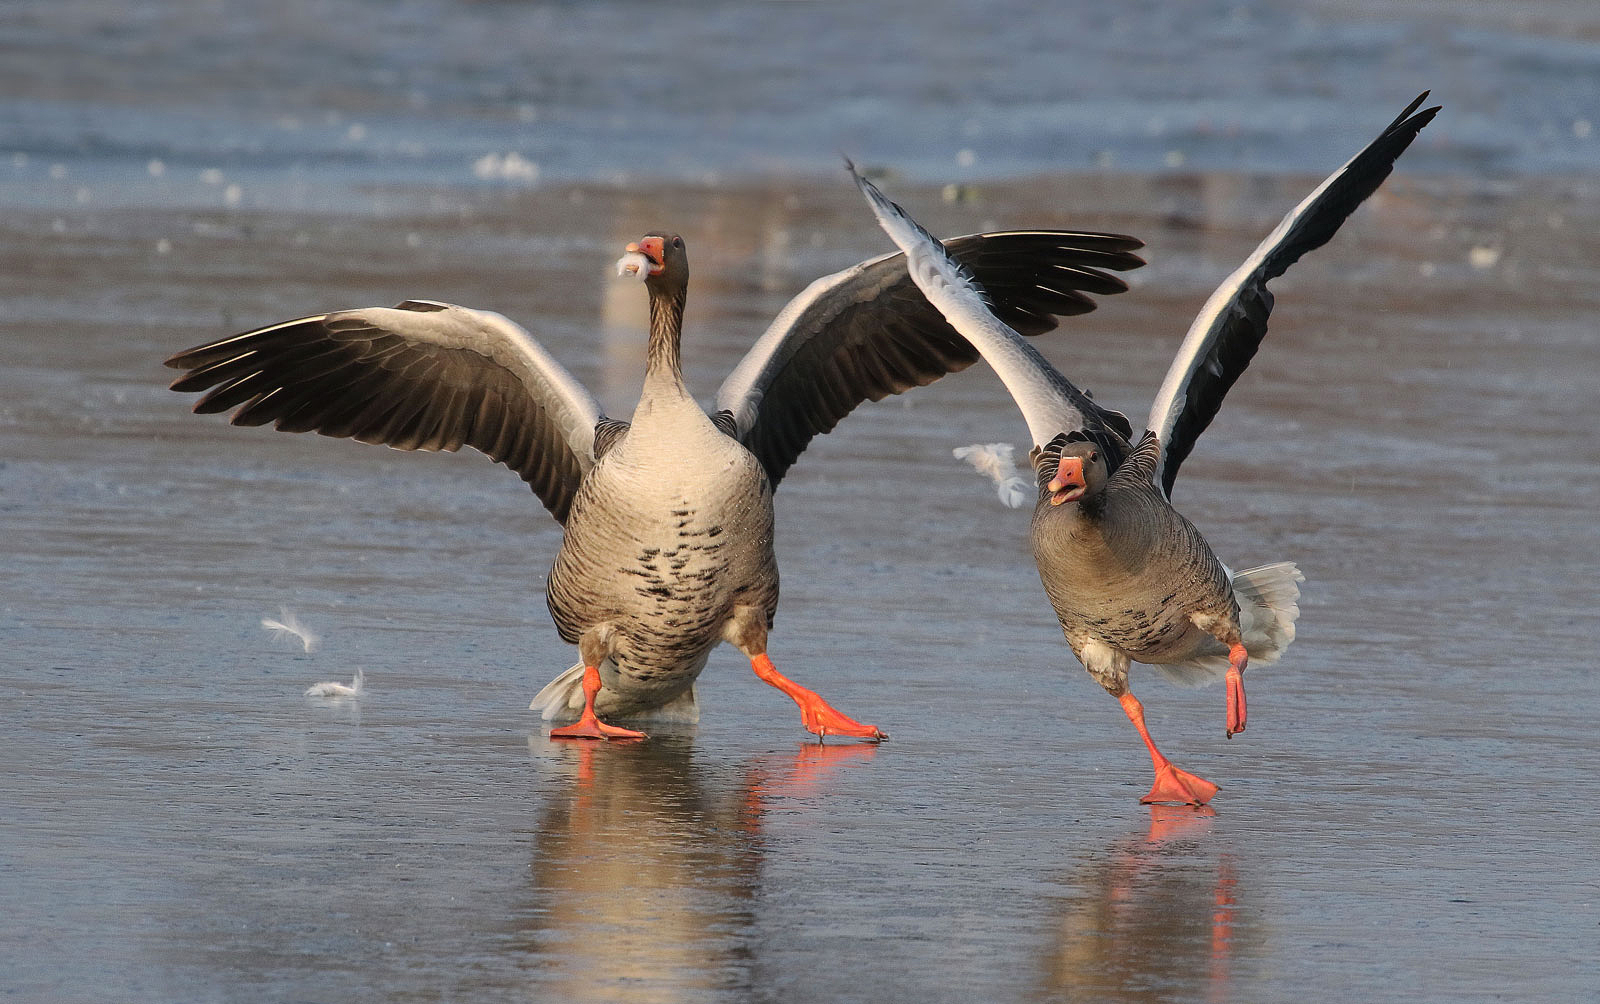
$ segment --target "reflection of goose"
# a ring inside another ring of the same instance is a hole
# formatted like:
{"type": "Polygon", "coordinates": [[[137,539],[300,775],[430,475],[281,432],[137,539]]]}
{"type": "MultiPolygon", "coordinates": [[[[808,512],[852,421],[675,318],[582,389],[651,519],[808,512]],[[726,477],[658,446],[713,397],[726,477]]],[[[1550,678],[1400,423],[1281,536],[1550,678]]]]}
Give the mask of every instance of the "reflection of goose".
{"type": "Polygon", "coordinates": [[[873,756],[875,746],[802,744],[793,756],[774,755],[719,770],[716,761],[696,763],[694,743],[682,736],[660,736],[648,744],[576,745],[530,738],[530,750],[538,760],[556,763],[568,780],[546,794],[534,834],[533,905],[524,934],[539,960],[540,999],[571,1001],[702,1001],[718,992],[751,991],[753,964],[747,939],[760,890],[763,851],[762,818],[769,806],[815,795],[829,772],[873,756]]]}
{"type": "Polygon", "coordinates": [[[869,182],[856,178],[880,222],[911,261],[911,276],[953,325],[981,351],[1016,400],[1030,430],[1039,492],[1032,524],[1033,549],[1041,578],[1071,648],[1092,676],[1120,703],[1149,749],[1156,781],[1144,800],[1204,804],[1218,787],[1171,764],[1154,745],[1127,680],[1130,661],[1149,663],[1180,682],[1227,681],[1227,735],[1243,730],[1247,719],[1242,677],[1248,659],[1273,663],[1293,639],[1301,574],[1288,562],[1234,574],[1219,561],[1197,529],[1168,502],[1177,470],[1260,345],[1274,299],[1265,285],[1308,252],[1325,244],[1354,209],[1384,181],[1396,160],[1439,109],[1417,112],[1424,92],[1366,147],[1295,208],[1209,300],[1191,327],[1151,408],[1146,431],[1135,447],[1127,418],[1094,404],[988,308],[977,279],[869,182]]]}
{"type": "MultiPolygon", "coordinates": [[[[578,724],[552,733],[565,737],[640,737],[638,732],[600,723],[597,714],[626,717],[653,711],[691,720],[696,714],[692,685],[718,642],[729,641],[750,658],[756,673],[799,703],[808,731],[881,739],[876,727],[855,722],[777,672],[766,652],[779,589],[773,546],[772,490],[813,436],[827,431],[859,404],[935,380],[974,362],[978,355],[915,290],[899,254],[876,259],[819,280],[789,304],[722,385],[713,416],[700,409],[683,384],[678,353],[689,269],[682,239],[650,234],[623,259],[646,279],[651,317],[644,388],[631,424],[603,416],[595,399],[524,330],[498,314],[425,301],[323,314],[289,321],[184,351],[166,362],[186,372],[172,389],[209,392],[194,408],[201,413],[233,410],[232,423],[348,437],[407,450],[452,450],[470,444],[520,474],[567,531],[549,580],[548,602],[563,639],[578,646],[582,661],[543,690],[534,703],[547,717],[580,717],[578,724]]],[[[1127,286],[1101,269],[1135,268],[1137,240],[1112,235],[1032,232],[972,236],[951,241],[950,251],[984,280],[1007,322],[1032,335],[1054,327],[1054,317],[1093,309],[1087,293],[1114,294],[1127,286]]]]}
{"type": "Polygon", "coordinates": [[[1235,864],[1228,852],[1215,850],[1207,819],[1213,814],[1208,807],[1152,806],[1148,833],[1119,840],[1067,882],[1075,890],[1061,902],[1061,919],[1040,963],[1043,997],[1094,1000],[1229,1000],[1234,959],[1248,956],[1258,935],[1236,908],[1241,891],[1235,864]]]}

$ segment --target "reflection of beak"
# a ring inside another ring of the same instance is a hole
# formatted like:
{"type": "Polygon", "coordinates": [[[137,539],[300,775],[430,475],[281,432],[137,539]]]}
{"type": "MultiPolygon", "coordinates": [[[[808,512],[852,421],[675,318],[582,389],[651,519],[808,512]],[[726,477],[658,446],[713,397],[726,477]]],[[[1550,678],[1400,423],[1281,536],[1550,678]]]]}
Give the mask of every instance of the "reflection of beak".
{"type": "Polygon", "coordinates": [[[1082,498],[1087,488],[1083,472],[1083,460],[1074,456],[1060,459],[1055,477],[1048,483],[1047,488],[1051,493],[1050,502],[1053,507],[1082,498]]]}

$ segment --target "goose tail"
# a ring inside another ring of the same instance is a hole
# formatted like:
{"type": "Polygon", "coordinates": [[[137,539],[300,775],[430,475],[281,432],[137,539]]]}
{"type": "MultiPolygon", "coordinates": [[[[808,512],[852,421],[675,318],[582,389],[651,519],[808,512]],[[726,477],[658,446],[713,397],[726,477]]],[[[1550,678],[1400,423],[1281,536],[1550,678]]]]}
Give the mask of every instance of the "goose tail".
{"type": "MultiPolygon", "coordinates": [[[[1278,562],[1234,573],[1231,584],[1239,607],[1242,638],[1252,667],[1276,663],[1295,638],[1301,582],[1305,577],[1293,562],[1278,562]]],[[[1229,665],[1226,653],[1203,656],[1181,662],[1153,666],[1170,681],[1185,687],[1206,686],[1223,680],[1229,665]]]]}
{"type": "Polygon", "coordinates": [[[529,705],[529,710],[540,711],[542,720],[575,719],[581,714],[585,703],[581,685],[585,666],[580,662],[561,673],[542,688],[529,705]]]}
{"type": "Polygon", "coordinates": [[[1298,599],[1304,576],[1293,562],[1279,562],[1242,571],[1234,576],[1233,585],[1236,599],[1240,607],[1243,641],[1252,663],[1276,663],[1296,636],[1296,621],[1299,615],[1298,599]]]}
{"type": "MultiPolygon", "coordinates": [[[[539,712],[544,721],[575,721],[580,717],[584,706],[583,679],[585,666],[581,662],[564,671],[552,680],[536,694],[529,706],[530,710],[539,712]]],[[[623,717],[650,721],[693,724],[699,720],[699,711],[694,685],[690,686],[663,704],[647,708],[631,707],[623,709],[623,717]]],[[[615,666],[609,665],[601,667],[603,677],[615,672],[615,666]]],[[[603,698],[598,709],[603,717],[608,713],[603,698]]]]}

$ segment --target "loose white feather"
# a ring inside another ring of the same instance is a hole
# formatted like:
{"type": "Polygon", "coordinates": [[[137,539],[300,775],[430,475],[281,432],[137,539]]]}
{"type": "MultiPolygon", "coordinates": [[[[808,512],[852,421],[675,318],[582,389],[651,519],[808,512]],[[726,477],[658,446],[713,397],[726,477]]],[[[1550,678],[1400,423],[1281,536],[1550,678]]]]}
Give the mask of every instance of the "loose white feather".
{"type": "Polygon", "coordinates": [[[967,461],[977,472],[990,478],[996,487],[1000,501],[1009,508],[1020,508],[1034,492],[1028,480],[1017,474],[1014,459],[1014,446],[1008,443],[989,443],[955,448],[952,453],[956,459],[967,461]]]}
{"type": "Polygon", "coordinates": [[[632,277],[642,281],[647,277],[654,264],[650,258],[641,252],[626,252],[616,262],[617,275],[622,276],[632,277]]]}
{"type": "Polygon", "coordinates": [[[358,668],[351,683],[347,685],[337,682],[320,682],[307,689],[304,696],[311,697],[360,697],[365,695],[365,684],[364,671],[358,668]]]}
{"type": "Polygon", "coordinates": [[[274,641],[293,639],[301,645],[306,653],[312,653],[319,644],[320,638],[298,619],[293,610],[283,607],[280,611],[280,619],[264,617],[261,621],[261,626],[270,632],[274,641]]]}

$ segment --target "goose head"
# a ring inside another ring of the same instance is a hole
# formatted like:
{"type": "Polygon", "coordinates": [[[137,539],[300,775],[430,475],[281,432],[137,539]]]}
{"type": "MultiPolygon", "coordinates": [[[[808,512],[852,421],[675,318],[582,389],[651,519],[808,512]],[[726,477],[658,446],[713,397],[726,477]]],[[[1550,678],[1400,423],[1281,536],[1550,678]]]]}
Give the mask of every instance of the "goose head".
{"type": "Polygon", "coordinates": [[[627,244],[624,255],[618,262],[618,274],[640,277],[651,288],[681,288],[687,285],[689,271],[684,240],[678,235],[652,231],[637,241],[627,244]]]}
{"type": "Polygon", "coordinates": [[[1096,495],[1103,488],[1107,478],[1106,460],[1100,448],[1095,443],[1078,441],[1064,444],[1052,478],[1046,485],[1051,506],[1058,506],[1096,495]]]}

